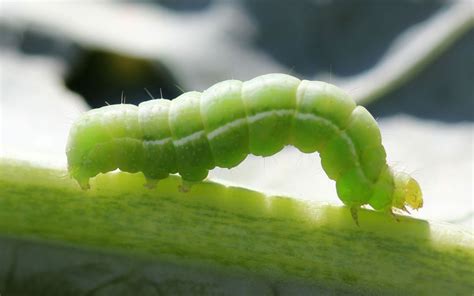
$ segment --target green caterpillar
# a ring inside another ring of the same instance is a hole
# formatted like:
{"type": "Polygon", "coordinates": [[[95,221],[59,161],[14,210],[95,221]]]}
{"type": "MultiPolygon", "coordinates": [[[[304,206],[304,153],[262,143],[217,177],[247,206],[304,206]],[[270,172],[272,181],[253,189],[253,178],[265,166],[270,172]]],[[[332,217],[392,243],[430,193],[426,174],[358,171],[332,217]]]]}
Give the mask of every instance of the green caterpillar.
{"type": "Polygon", "coordinates": [[[376,121],[364,107],[358,105],[342,90],[325,82],[300,80],[286,74],[267,74],[248,81],[229,80],[218,83],[203,92],[188,92],[171,101],[162,99],[146,101],[137,106],[128,104],[111,105],[89,111],[76,121],[71,129],[67,146],[68,170],[83,189],[89,188],[89,178],[117,169],[128,172],[143,172],[150,186],[172,173],[180,173],[184,185],[206,179],[209,170],[216,167],[231,168],[236,166],[250,154],[261,156],[269,156],[278,152],[286,145],[292,145],[305,153],[319,152],[323,168],[330,179],[335,180],[339,198],[351,208],[355,220],[358,207],[368,204],[374,209],[391,212],[393,208],[406,210],[406,206],[417,209],[423,206],[422,194],[418,183],[407,174],[395,171],[387,165],[385,150],[381,142],[381,135],[376,121]]]}

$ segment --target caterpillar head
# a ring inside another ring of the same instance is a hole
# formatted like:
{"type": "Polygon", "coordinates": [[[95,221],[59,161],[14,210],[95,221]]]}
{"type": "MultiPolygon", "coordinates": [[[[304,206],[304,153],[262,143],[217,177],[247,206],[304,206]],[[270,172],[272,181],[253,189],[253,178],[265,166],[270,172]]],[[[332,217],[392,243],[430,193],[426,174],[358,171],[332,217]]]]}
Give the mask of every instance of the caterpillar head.
{"type": "Polygon", "coordinates": [[[393,201],[392,206],[399,209],[406,210],[406,206],[416,210],[423,206],[423,202],[422,193],[419,185],[417,181],[406,173],[396,172],[394,175],[394,190],[393,201]]]}

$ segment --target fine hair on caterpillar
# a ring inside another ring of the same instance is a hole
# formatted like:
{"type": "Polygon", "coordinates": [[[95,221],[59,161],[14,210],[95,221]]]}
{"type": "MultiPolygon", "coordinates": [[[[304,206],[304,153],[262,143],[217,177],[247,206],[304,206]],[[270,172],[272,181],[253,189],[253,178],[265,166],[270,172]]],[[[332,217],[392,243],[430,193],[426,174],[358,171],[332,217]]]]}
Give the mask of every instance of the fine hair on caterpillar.
{"type": "Polygon", "coordinates": [[[187,190],[190,184],[206,179],[208,171],[216,167],[229,168],[237,166],[249,154],[266,157],[277,153],[287,145],[292,145],[304,153],[320,152],[322,166],[328,177],[336,182],[337,193],[342,202],[351,208],[351,212],[357,223],[357,209],[367,204],[376,210],[390,212],[394,209],[420,208],[423,203],[420,187],[413,178],[388,166],[379,128],[375,120],[365,108],[357,105],[345,92],[333,85],[324,82],[301,80],[287,74],[266,74],[247,81],[229,80],[218,83],[202,92],[186,92],[173,100],[153,99],[137,105],[121,104],[105,106],[85,113],[72,125],[66,150],[69,173],[83,189],[89,188],[89,179],[97,175],[118,169],[128,172],[142,172],[146,178],[148,186],[152,187],[170,174],[179,173],[183,180],[182,190],[187,190]]]}

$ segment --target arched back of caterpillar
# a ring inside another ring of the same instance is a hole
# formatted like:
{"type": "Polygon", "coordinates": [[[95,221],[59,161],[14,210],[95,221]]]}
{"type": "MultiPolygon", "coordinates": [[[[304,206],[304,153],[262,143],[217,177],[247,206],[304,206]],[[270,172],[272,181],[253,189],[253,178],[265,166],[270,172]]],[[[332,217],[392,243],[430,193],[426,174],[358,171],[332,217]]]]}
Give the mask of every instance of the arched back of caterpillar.
{"type": "Polygon", "coordinates": [[[67,146],[68,170],[84,190],[89,187],[89,179],[97,175],[117,169],[128,172],[143,172],[150,186],[174,173],[182,175],[184,185],[206,179],[209,170],[216,167],[231,168],[236,166],[250,154],[261,156],[269,156],[278,152],[286,145],[293,145],[304,153],[320,152],[323,169],[331,180],[335,180],[339,198],[352,209],[352,214],[357,223],[357,208],[368,203],[375,210],[390,211],[394,208],[405,210],[407,206],[414,209],[420,208],[423,203],[421,190],[417,182],[406,174],[394,171],[387,165],[385,152],[377,123],[365,108],[356,104],[345,92],[333,85],[317,81],[302,81],[286,74],[267,74],[248,81],[229,80],[218,83],[203,92],[187,92],[172,101],[159,99],[143,102],[138,106],[126,104],[111,105],[89,111],[76,121],[71,129],[67,146]]]}

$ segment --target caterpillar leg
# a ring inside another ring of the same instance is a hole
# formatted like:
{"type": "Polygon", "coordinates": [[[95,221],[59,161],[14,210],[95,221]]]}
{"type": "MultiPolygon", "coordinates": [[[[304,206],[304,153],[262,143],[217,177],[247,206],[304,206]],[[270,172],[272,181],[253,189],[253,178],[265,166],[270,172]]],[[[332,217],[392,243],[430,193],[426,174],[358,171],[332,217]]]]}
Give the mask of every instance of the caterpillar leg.
{"type": "Polygon", "coordinates": [[[179,173],[181,176],[182,181],[180,186],[178,188],[180,192],[188,192],[194,184],[198,183],[202,181],[206,178],[208,174],[208,170],[206,169],[197,169],[193,171],[180,171],[179,173]]]}
{"type": "Polygon", "coordinates": [[[396,222],[400,222],[400,220],[395,213],[394,213],[392,209],[389,209],[388,212],[394,219],[396,222]]]}
{"type": "Polygon", "coordinates": [[[359,206],[351,206],[350,209],[351,215],[356,225],[359,226],[358,215],[359,206]]]}
{"type": "Polygon", "coordinates": [[[146,178],[146,183],[144,184],[144,188],[145,187],[151,190],[151,189],[155,189],[159,180],[160,179],[146,178]]]}
{"type": "Polygon", "coordinates": [[[178,186],[178,190],[183,193],[189,192],[189,191],[193,185],[197,183],[198,182],[188,181],[183,179],[181,185],[178,186]]]}
{"type": "Polygon", "coordinates": [[[89,178],[85,177],[87,178],[81,178],[77,177],[76,180],[79,185],[80,186],[82,190],[86,190],[90,189],[90,187],[89,178]]]}
{"type": "Polygon", "coordinates": [[[404,206],[400,209],[403,211],[409,214],[411,214],[411,212],[405,207],[407,206],[404,206]]]}

